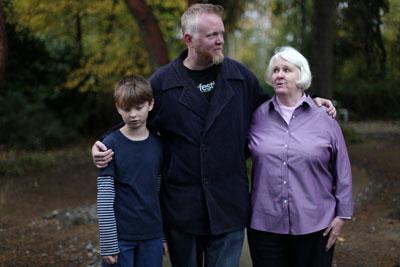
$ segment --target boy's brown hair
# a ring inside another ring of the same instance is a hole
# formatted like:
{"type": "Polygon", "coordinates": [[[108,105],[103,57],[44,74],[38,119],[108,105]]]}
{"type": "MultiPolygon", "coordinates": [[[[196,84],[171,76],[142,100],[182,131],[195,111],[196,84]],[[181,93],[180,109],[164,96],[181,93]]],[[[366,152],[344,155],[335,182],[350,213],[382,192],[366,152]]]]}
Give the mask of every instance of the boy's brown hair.
{"type": "Polygon", "coordinates": [[[114,92],[114,99],[117,106],[121,108],[131,107],[137,105],[142,104],[148,101],[150,102],[153,98],[152,89],[149,81],[142,77],[138,75],[129,75],[120,80],[116,85],[114,92]]]}

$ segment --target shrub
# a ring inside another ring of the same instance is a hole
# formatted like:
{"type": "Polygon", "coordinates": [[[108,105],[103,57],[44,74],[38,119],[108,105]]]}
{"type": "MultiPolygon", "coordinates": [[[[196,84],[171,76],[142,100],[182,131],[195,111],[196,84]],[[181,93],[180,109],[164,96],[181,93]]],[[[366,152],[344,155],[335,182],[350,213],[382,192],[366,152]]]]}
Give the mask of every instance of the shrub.
{"type": "Polygon", "coordinates": [[[351,84],[337,87],[334,92],[334,99],[338,100],[342,106],[349,110],[351,119],[363,120],[368,119],[375,119],[396,120],[400,119],[400,110],[398,101],[400,100],[400,84],[395,82],[383,81],[384,82],[351,84]]]}

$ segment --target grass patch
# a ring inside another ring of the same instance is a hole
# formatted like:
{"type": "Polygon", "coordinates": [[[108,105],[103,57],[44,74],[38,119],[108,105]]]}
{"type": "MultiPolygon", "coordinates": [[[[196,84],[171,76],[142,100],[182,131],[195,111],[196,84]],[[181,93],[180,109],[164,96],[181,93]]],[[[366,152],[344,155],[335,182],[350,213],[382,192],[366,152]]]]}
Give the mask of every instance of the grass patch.
{"type": "Polygon", "coordinates": [[[354,128],[347,126],[345,126],[341,125],[341,127],[345,140],[347,144],[352,143],[362,143],[364,140],[363,135],[357,132],[354,128]]]}
{"type": "Polygon", "coordinates": [[[400,220],[400,205],[397,205],[393,210],[393,211],[388,214],[387,218],[390,218],[400,220]]]}
{"type": "Polygon", "coordinates": [[[90,149],[88,145],[76,145],[78,146],[64,148],[57,150],[46,150],[32,151],[18,150],[0,151],[0,176],[22,175],[32,171],[39,171],[58,167],[67,161],[86,162],[90,159],[90,149]]]}

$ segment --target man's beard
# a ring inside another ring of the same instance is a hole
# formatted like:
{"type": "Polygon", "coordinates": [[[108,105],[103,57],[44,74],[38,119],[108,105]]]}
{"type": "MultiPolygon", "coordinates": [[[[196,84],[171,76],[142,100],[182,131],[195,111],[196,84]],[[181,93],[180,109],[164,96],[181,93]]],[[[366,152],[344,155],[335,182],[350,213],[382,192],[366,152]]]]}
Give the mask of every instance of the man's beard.
{"type": "Polygon", "coordinates": [[[198,57],[199,64],[203,66],[216,65],[222,63],[224,59],[224,55],[223,55],[222,51],[215,53],[203,49],[198,46],[195,46],[195,50],[198,57]]]}

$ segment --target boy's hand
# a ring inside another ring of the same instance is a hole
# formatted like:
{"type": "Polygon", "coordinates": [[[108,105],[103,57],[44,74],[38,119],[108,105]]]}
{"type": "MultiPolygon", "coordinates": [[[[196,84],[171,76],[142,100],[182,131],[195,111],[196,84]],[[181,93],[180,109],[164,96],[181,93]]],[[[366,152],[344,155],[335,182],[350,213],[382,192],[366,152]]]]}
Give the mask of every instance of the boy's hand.
{"type": "Polygon", "coordinates": [[[327,236],[329,233],[329,236],[325,249],[327,251],[332,247],[339,235],[342,227],[344,224],[345,220],[337,217],[333,219],[329,227],[323,232],[323,236],[327,236]]]}
{"type": "Polygon", "coordinates": [[[320,107],[322,105],[327,107],[327,111],[329,115],[331,115],[334,119],[336,116],[336,109],[331,101],[327,99],[317,97],[313,99],[316,104],[320,107]]]}
{"type": "Polygon", "coordinates": [[[103,168],[107,167],[108,163],[113,159],[114,152],[110,149],[107,149],[107,148],[102,142],[98,141],[96,141],[92,148],[91,152],[92,154],[92,158],[94,163],[97,168],[103,168]]]}
{"type": "Polygon", "coordinates": [[[115,255],[103,256],[103,260],[108,264],[113,265],[111,264],[116,264],[118,261],[118,256],[117,254],[115,255]]]}
{"type": "Polygon", "coordinates": [[[163,242],[163,255],[167,255],[168,253],[168,244],[165,242],[163,242]]]}

